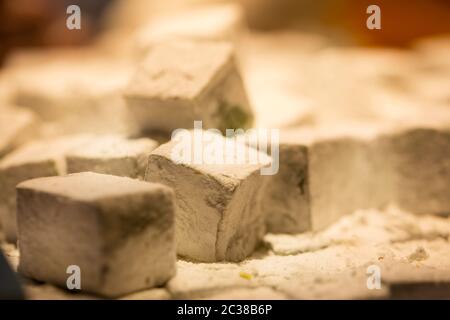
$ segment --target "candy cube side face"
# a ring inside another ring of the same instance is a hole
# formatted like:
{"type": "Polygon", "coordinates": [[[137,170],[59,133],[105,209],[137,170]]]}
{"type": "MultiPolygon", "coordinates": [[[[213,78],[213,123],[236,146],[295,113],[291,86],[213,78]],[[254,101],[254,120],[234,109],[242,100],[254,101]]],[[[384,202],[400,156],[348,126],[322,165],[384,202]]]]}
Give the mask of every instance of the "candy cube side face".
{"type": "Polygon", "coordinates": [[[311,224],[309,197],[308,172],[307,155],[307,147],[299,144],[281,144],[279,152],[280,165],[278,174],[267,177],[271,180],[265,187],[261,205],[265,216],[268,231],[274,233],[298,233],[310,230],[311,224]]]}
{"type": "Polygon", "coordinates": [[[129,195],[112,199],[105,199],[99,202],[98,206],[102,223],[101,230],[103,244],[102,248],[105,255],[105,265],[108,266],[103,275],[103,283],[99,292],[105,296],[116,296],[135,291],[163,285],[176,273],[175,222],[175,207],[173,191],[162,185],[151,193],[129,195]]]}
{"type": "Polygon", "coordinates": [[[195,106],[198,113],[203,117],[196,120],[203,120],[205,128],[212,128],[219,129],[224,135],[227,129],[246,129],[252,126],[254,119],[253,112],[240,74],[233,59],[217,80],[216,78],[209,87],[197,97],[195,106]]]}
{"type": "Polygon", "coordinates": [[[147,133],[160,132],[165,134],[169,134],[174,130],[180,128],[192,128],[193,124],[193,121],[202,119],[201,115],[195,113],[194,102],[188,99],[170,99],[127,96],[127,105],[134,123],[135,131],[142,133],[147,133]]]}
{"type": "Polygon", "coordinates": [[[210,177],[187,166],[179,165],[175,163],[168,158],[161,156],[152,154],[149,158],[146,176],[146,181],[161,183],[166,185],[174,189],[176,201],[176,231],[177,253],[181,256],[198,261],[209,262],[215,261],[217,232],[223,209],[228,203],[230,196],[219,183],[210,177]]]}
{"type": "Polygon", "coordinates": [[[351,213],[358,209],[364,208],[368,202],[368,182],[373,177],[370,166],[367,161],[367,156],[369,149],[366,143],[355,139],[346,138],[338,139],[326,140],[315,143],[308,148],[308,176],[310,196],[310,203],[312,230],[322,230],[338,220],[343,216],[351,213]]]}
{"type": "Polygon", "coordinates": [[[426,214],[430,213],[445,214],[450,212],[450,192],[448,185],[450,178],[450,131],[424,128],[407,130],[394,134],[381,136],[376,142],[376,147],[379,152],[380,167],[387,171],[390,179],[391,187],[390,200],[403,209],[419,214],[426,214]]]}
{"type": "Polygon", "coordinates": [[[102,285],[102,267],[105,258],[101,248],[103,242],[99,228],[97,209],[94,206],[45,193],[19,188],[18,193],[18,232],[20,256],[19,267],[19,272],[30,278],[55,284],[64,287],[69,276],[66,272],[70,266],[76,266],[80,268],[82,289],[94,291],[102,285]]]}
{"type": "Polygon", "coordinates": [[[265,187],[269,181],[269,176],[262,176],[258,169],[250,174],[244,179],[240,180],[232,195],[227,207],[219,224],[216,246],[216,260],[238,262],[243,260],[253,253],[260,243],[266,231],[265,217],[262,210],[262,202],[263,192],[265,187]]]}

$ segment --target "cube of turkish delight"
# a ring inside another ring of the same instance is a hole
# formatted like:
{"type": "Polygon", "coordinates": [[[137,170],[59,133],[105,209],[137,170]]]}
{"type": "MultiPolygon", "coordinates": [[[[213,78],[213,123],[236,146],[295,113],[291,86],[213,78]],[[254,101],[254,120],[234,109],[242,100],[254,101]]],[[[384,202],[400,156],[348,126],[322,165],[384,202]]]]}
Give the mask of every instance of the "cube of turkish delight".
{"type": "Polygon", "coordinates": [[[114,297],[135,291],[162,285],[174,275],[176,259],[174,236],[174,209],[173,192],[166,186],[128,178],[94,173],[79,173],[65,176],[40,178],[26,181],[18,185],[18,223],[20,256],[19,271],[27,277],[73,289],[67,285],[70,275],[79,270],[79,289],[109,297],[114,297]]]}
{"type": "Polygon", "coordinates": [[[272,160],[266,155],[231,138],[225,138],[219,134],[200,130],[186,131],[175,135],[170,142],[162,145],[153,151],[150,156],[145,180],[165,184],[174,188],[177,206],[176,225],[177,253],[182,256],[199,261],[241,261],[253,252],[265,232],[264,219],[260,206],[261,200],[261,193],[266,181],[260,170],[268,166],[272,160]]]}
{"type": "Polygon", "coordinates": [[[268,231],[275,233],[297,233],[325,228],[343,216],[361,208],[369,207],[373,205],[377,206],[386,199],[384,189],[379,187],[373,179],[378,163],[377,158],[373,156],[373,138],[378,130],[374,127],[368,127],[360,128],[356,127],[342,128],[338,127],[334,128],[327,127],[326,129],[312,128],[286,129],[281,132],[281,138],[279,142],[279,170],[277,174],[270,176],[262,198],[262,206],[266,220],[268,231]]]}
{"type": "Polygon", "coordinates": [[[177,128],[192,128],[194,120],[202,120],[206,128],[217,128],[223,132],[227,129],[244,128],[250,126],[253,120],[253,116],[231,46],[227,43],[215,42],[200,42],[179,40],[159,43],[153,47],[145,58],[141,66],[131,80],[125,94],[129,111],[136,121],[137,126],[141,132],[161,132],[168,133],[177,128]]]}

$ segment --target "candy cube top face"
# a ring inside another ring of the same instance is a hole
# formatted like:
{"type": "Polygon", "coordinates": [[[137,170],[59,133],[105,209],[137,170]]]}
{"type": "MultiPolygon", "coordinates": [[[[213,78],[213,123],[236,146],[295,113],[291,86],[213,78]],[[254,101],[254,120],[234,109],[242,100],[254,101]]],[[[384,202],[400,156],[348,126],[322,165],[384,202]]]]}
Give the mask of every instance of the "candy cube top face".
{"type": "Polygon", "coordinates": [[[143,153],[149,153],[157,147],[157,142],[153,140],[145,138],[133,140],[129,140],[121,136],[112,135],[110,136],[102,136],[91,141],[81,147],[75,149],[67,155],[71,157],[91,159],[106,158],[105,159],[131,157],[136,157],[143,153]]]}
{"type": "Polygon", "coordinates": [[[30,164],[34,163],[53,162],[51,161],[61,160],[60,174],[65,173],[64,157],[69,151],[88,142],[93,137],[89,135],[74,135],[72,136],[65,136],[53,139],[44,139],[29,143],[11,153],[0,162],[0,170],[3,170],[30,164]]]}
{"type": "Polygon", "coordinates": [[[196,130],[181,130],[169,142],[158,147],[151,153],[151,157],[163,157],[178,165],[190,168],[192,170],[206,174],[211,178],[216,180],[223,185],[230,185],[234,188],[243,180],[250,175],[264,167],[269,166],[272,160],[268,155],[244,144],[233,138],[225,138],[220,133],[194,129],[196,130]]]}
{"type": "Polygon", "coordinates": [[[21,252],[19,270],[29,277],[66,287],[66,268],[71,265],[79,266],[81,270],[81,281],[83,290],[111,297],[163,284],[175,273],[174,213],[173,195],[171,190],[164,186],[121,177],[91,173],[81,173],[66,176],[43,178],[26,181],[18,186],[18,230],[21,252]]]}
{"type": "Polygon", "coordinates": [[[166,188],[160,185],[146,183],[132,179],[113,176],[111,175],[105,175],[88,172],[72,174],[66,176],[45,178],[35,179],[24,182],[18,185],[18,189],[30,189],[60,197],[64,197],[78,201],[85,202],[93,202],[116,197],[125,196],[129,194],[144,193],[149,193],[166,188]]]}
{"type": "Polygon", "coordinates": [[[132,78],[126,92],[127,96],[132,98],[163,99],[193,99],[209,86],[214,78],[223,72],[226,68],[231,66],[233,57],[232,47],[226,43],[215,43],[182,41],[170,41],[156,45],[150,52],[142,64],[140,69],[132,78]]]}
{"type": "Polygon", "coordinates": [[[148,155],[157,147],[158,143],[151,139],[146,138],[130,140],[120,136],[110,135],[112,136],[103,136],[96,138],[84,145],[69,152],[66,157],[67,163],[67,173],[85,172],[89,171],[94,172],[142,179],[144,177],[148,155]]]}

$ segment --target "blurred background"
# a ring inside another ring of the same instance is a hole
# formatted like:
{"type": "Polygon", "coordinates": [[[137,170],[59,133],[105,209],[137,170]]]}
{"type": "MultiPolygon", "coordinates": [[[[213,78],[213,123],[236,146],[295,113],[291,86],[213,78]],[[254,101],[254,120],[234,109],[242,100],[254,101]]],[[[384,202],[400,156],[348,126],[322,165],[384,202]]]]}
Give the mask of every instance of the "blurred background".
{"type": "MultiPolygon", "coordinates": [[[[446,0],[325,0],[319,1],[297,0],[235,0],[243,5],[247,25],[252,29],[267,30],[294,28],[306,31],[317,32],[337,40],[364,45],[383,45],[404,46],[409,45],[417,38],[450,31],[450,1],[446,0]],[[365,9],[372,4],[378,4],[382,10],[383,30],[373,31],[367,29],[365,23],[365,9]]],[[[158,13],[166,13],[184,9],[189,6],[224,1],[204,0],[167,0],[163,1],[149,0],[94,0],[0,0],[0,55],[3,60],[7,52],[16,47],[35,46],[77,45],[89,43],[104,27],[102,17],[109,14],[108,20],[117,20],[117,26],[125,24],[127,28],[132,29],[137,27],[146,20],[158,13]],[[71,32],[60,26],[65,24],[67,5],[76,4],[82,8],[83,24],[81,31],[71,32]],[[135,19],[124,20],[125,16],[136,14],[135,19]],[[123,11],[116,18],[112,17],[114,11],[123,11]]]]}
{"type": "MultiPolygon", "coordinates": [[[[154,42],[168,36],[178,36],[204,40],[223,40],[233,42],[249,97],[255,111],[256,125],[270,127],[324,124],[350,119],[401,122],[426,118],[434,118],[450,105],[450,0],[326,0],[318,1],[296,0],[237,0],[233,1],[201,0],[0,0],[0,62],[6,71],[0,72],[0,93],[9,92],[13,104],[28,107],[47,120],[39,99],[49,105],[49,95],[53,104],[66,104],[54,98],[53,88],[48,84],[47,88],[35,88],[38,82],[70,86],[72,91],[84,92],[89,88],[96,92],[97,84],[118,80],[108,88],[117,92],[126,85],[130,71],[154,42]],[[66,25],[66,7],[75,3],[81,7],[81,30],[67,30],[66,25]],[[367,6],[377,4],[381,10],[381,30],[369,30],[366,26],[367,6]],[[94,76],[90,74],[93,69],[103,69],[94,76]],[[86,67],[86,60],[92,61],[91,67],[86,67]],[[105,61],[113,57],[115,62],[105,61]]],[[[66,99],[81,100],[79,94],[66,99]]]]}

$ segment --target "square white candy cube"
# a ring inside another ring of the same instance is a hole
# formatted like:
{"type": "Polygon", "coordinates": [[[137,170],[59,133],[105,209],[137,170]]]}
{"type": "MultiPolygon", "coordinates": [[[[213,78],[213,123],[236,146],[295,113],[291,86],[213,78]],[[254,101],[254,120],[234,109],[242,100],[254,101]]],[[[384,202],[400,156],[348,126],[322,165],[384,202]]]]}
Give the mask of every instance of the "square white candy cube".
{"type": "Polygon", "coordinates": [[[176,258],[174,236],[174,204],[172,191],[167,186],[121,177],[92,173],[79,173],[65,176],[34,179],[21,183],[18,187],[18,226],[20,257],[19,271],[28,277],[66,287],[68,276],[67,271],[70,266],[77,266],[81,272],[81,290],[109,297],[119,296],[130,292],[162,285],[174,275],[176,258]]]}

